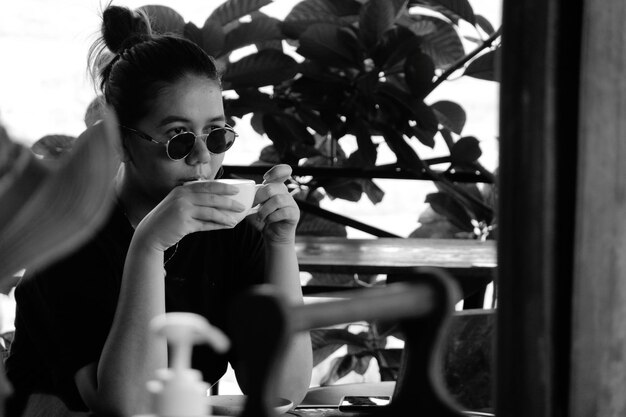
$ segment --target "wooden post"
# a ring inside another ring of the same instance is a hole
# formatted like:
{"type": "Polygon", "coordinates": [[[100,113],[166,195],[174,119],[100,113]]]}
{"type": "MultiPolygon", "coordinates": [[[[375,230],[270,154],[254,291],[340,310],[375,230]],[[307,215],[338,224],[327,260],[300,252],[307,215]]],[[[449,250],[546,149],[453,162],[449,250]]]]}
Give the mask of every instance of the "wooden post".
{"type": "Polygon", "coordinates": [[[622,0],[606,0],[601,2],[586,0],[583,27],[581,70],[581,98],[580,102],[578,190],[576,227],[572,338],[573,342],[570,416],[575,417],[626,416],[626,33],[624,25],[626,18],[626,2],[622,0]]]}
{"type": "Polygon", "coordinates": [[[496,415],[510,417],[558,417],[567,415],[569,402],[569,358],[571,350],[571,308],[573,264],[573,237],[575,213],[577,135],[581,0],[504,0],[501,76],[500,128],[501,132],[498,252],[498,289],[496,384],[496,415]]]}

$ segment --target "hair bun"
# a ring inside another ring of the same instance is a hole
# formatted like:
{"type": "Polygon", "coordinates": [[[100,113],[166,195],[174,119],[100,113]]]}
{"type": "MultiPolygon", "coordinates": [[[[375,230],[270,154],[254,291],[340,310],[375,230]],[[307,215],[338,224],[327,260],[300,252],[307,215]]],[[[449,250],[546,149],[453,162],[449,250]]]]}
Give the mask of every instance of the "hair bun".
{"type": "Polygon", "coordinates": [[[117,6],[110,6],[105,9],[103,14],[102,33],[104,41],[109,50],[116,54],[121,52],[125,49],[143,40],[151,35],[151,30],[149,21],[143,12],[130,10],[129,8],[117,6]]]}

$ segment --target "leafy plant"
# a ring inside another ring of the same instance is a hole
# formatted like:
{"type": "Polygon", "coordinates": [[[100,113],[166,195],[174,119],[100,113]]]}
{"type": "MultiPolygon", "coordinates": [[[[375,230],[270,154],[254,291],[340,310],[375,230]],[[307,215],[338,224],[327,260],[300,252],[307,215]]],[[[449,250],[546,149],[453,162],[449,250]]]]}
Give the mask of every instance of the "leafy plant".
{"type": "Polygon", "coordinates": [[[373,358],[377,361],[382,382],[396,380],[399,369],[402,349],[395,348],[391,349],[386,347],[387,339],[396,327],[391,327],[386,330],[380,328],[377,322],[358,324],[363,326],[364,330],[357,333],[351,332],[350,325],[343,328],[317,329],[311,331],[311,336],[314,356],[312,361],[315,367],[342,347],[347,346],[347,355],[333,358],[328,371],[321,381],[320,385],[331,385],[353,371],[361,375],[367,371],[373,358]]]}
{"type": "MultiPolygon", "coordinates": [[[[295,165],[350,167],[374,167],[376,163],[379,145],[384,141],[397,157],[396,166],[419,175],[427,174],[435,180],[441,195],[431,197],[434,209],[444,216],[459,212],[459,206],[470,220],[469,226],[492,224],[493,210],[473,192],[446,178],[449,172],[490,173],[478,162],[481,152],[477,138],[462,135],[467,114],[459,104],[447,100],[428,104],[424,101],[435,88],[454,74],[493,80],[499,34],[484,17],[475,14],[468,0],[304,0],[294,6],[282,21],[258,11],[272,0],[228,0],[209,15],[202,27],[187,22],[175,11],[164,6],[143,6],[158,30],[178,33],[192,40],[217,59],[222,69],[226,113],[234,124],[245,115],[251,114],[251,126],[260,134],[265,134],[273,143],[260,154],[260,161],[274,163],[279,161],[295,165]],[[447,168],[437,171],[417,154],[418,144],[433,148],[438,141],[444,141],[450,153],[435,162],[447,164],[447,168]],[[348,135],[356,138],[357,150],[347,155],[340,140],[348,135]],[[255,46],[250,53],[235,61],[231,61],[232,52],[251,45],[255,46]],[[466,53],[464,42],[477,45],[470,53],[466,53]]],[[[357,201],[365,194],[375,204],[385,195],[371,180],[356,178],[312,178],[306,184],[311,191],[322,188],[329,197],[357,201]]]]}

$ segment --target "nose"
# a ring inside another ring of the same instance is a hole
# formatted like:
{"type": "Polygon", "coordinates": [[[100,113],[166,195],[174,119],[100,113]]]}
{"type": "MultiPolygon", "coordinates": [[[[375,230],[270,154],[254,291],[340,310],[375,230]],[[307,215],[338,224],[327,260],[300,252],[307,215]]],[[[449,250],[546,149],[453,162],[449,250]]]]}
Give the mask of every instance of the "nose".
{"type": "Polygon", "coordinates": [[[211,155],[207,147],[203,136],[197,136],[195,140],[194,146],[191,152],[186,159],[187,163],[191,165],[201,164],[209,162],[211,155]]]}

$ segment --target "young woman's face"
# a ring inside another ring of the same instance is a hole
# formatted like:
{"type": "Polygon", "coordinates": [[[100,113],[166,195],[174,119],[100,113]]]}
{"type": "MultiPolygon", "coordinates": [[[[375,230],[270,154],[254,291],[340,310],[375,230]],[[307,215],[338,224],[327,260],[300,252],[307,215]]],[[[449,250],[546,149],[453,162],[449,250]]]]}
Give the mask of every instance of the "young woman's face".
{"type": "MultiPolygon", "coordinates": [[[[189,131],[196,134],[207,133],[213,128],[225,126],[225,120],[221,89],[216,82],[201,76],[191,75],[183,78],[162,91],[152,104],[152,112],[131,127],[145,133],[160,142],[165,143],[173,136],[184,131],[189,131]]],[[[193,149],[187,157],[174,161],[167,156],[165,145],[153,143],[130,134],[125,142],[127,151],[126,180],[132,181],[133,187],[138,188],[148,197],[159,201],[167,195],[172,188],[194,179],[210,179],[214,178],[222,163],[225,154],[213,154],[208,151],[204,142],[197,138],[193,149]]]]}

